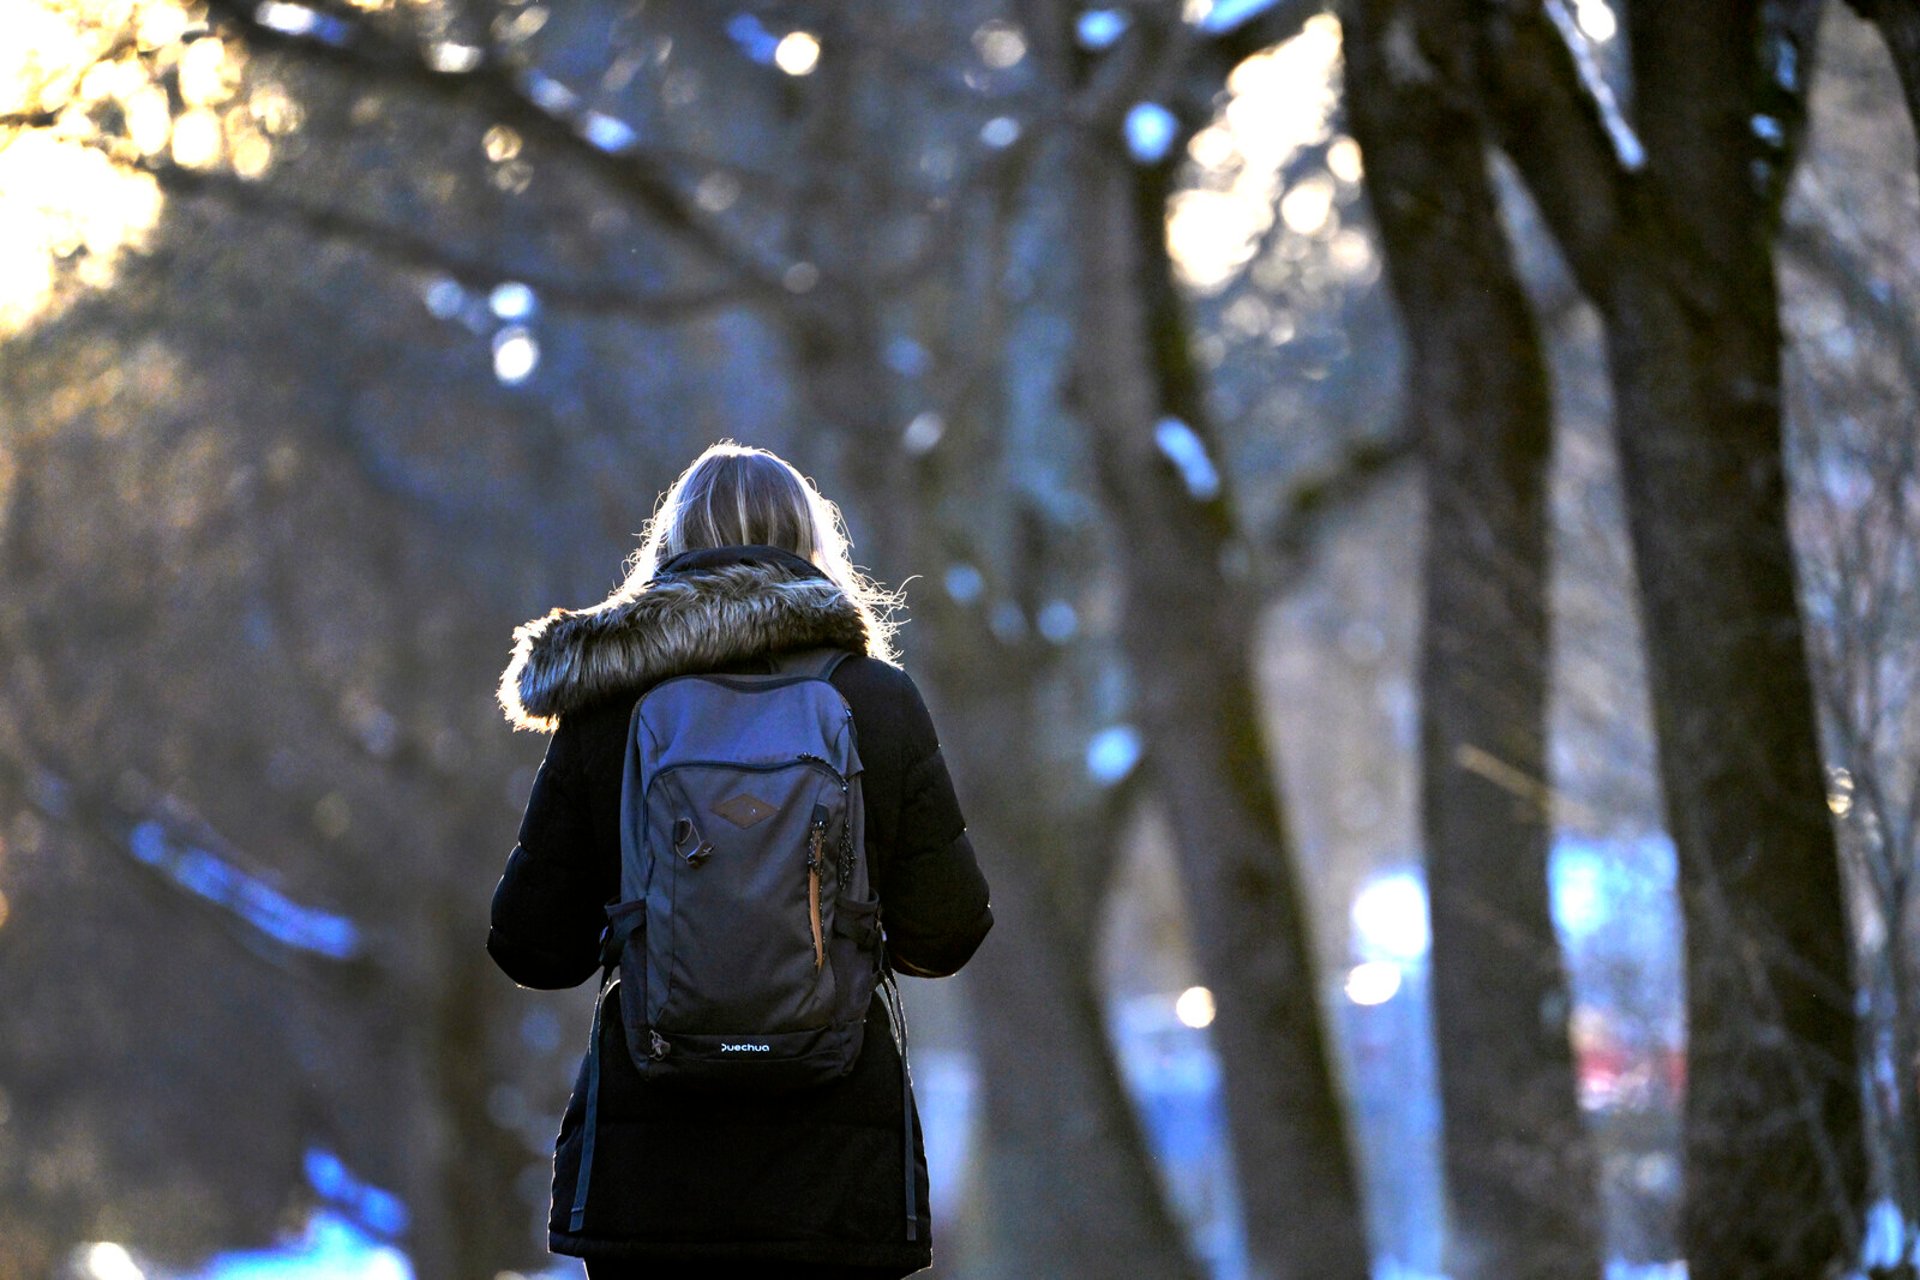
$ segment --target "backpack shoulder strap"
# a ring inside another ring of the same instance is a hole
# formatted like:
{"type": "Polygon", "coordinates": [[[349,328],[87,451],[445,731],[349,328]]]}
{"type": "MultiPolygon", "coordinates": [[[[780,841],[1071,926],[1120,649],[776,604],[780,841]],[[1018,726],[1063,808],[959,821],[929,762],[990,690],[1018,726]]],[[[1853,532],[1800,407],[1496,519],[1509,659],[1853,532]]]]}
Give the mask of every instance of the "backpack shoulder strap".
{"type": "Polygon", "coordinates": [[[839,648],[819,647],[788,652],[777,656],[774,661],[780,674],[814,676],[821,679],[830,679],[841,663],[853,655],[848,650],[839,648]]]}

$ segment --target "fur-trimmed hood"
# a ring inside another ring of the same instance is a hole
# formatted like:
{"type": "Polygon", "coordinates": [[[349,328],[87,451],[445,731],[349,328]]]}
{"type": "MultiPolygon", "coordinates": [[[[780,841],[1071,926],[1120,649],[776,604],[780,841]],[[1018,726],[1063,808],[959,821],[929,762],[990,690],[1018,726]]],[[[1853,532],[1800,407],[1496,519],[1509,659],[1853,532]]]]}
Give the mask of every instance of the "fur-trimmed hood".
{"type": "Polygon", "coordinates": [[[498,699],[513,727],[552,733],[560,715],[614,695],[636,693],[675,675],[719,669],[762,654],[821,646],[842,647],[864,655],[872,650],[864,617],[851,598],[809,561],[772,547],[729,547],[688,552],[667,562],[645,586],[632,593],[622,590],[589,609],[556,609],[515,629],[513,655],[499,683],[498,699]]]}

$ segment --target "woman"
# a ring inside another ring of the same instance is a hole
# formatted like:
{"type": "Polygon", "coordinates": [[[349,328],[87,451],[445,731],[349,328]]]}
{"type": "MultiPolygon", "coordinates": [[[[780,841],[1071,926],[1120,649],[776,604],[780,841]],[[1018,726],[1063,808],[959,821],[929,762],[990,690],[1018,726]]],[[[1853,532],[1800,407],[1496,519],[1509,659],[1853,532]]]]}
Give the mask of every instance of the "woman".
{"type": "MultiPolygon", "coordinates": [[[[852,569],[837,509],[786,462],[764,451],[719,443],[702,454],[665,494],[620,590],[592,609],[553,612],[520,628],[499,696],[511,722],[553,734],[493,902],[488,952],[514,981],[533,988],[570,988],[597,974],[605,905],[619,896],[621,790],[628,720],[639,695],[666,678],[690,673],[767,671],[778,653],[826,647],[851,651],[829,677],[850,711],[864,771],[865,845],[892,970],[927,978],[952,974],[970,957],[992,924],[988,899],[929,717],[914,684],[894,662],[889,614],[893,601],[852,569]]],[[[630,1276],[900,1277],[931,1264],[927,1178],[919,1125],[885,1002],[876,994],[854,1068],[836,1081],[785,1094],[697,1093],[641,1078],[627,1050],[618,999],[603,1003],[595,1107],[586,1106],[590,1060],[584,1061],[556,1145],[549,1247],[585,1258],[593,1280],[630,1276]],[[574,1213],[583,1146],[590,1150],[589,1194],[574,1213]]]]}

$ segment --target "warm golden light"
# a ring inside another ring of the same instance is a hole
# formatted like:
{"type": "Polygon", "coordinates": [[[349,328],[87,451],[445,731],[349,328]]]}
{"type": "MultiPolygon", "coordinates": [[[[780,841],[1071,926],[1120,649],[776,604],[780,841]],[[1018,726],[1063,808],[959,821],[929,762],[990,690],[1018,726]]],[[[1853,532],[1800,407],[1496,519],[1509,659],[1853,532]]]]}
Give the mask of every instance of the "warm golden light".
{"type": "Polygon", "coordinates": [[[1313,235],[1327,225],[1332,214],[1334,191],[1332,183],[1326,178],[1317,176],[1308,178],[1297,184],[1282,198],[1280,206],[1281,218],[1288,229],[1299,235],[1313,235]]]}
{"type": "Polygon", "coordinates": [[[130,6],[138,9],[137,26],[137,41],[142,50],[154,50],[173,44],[181,39],[189,22],[189,14],[183,5],[169,3],[130,6]]]}
{"type": "Polygon", "coordinates": [[[129,140],[142,156],[153,156],[167,149],[172,130],[171,108],[165,91],[157,86],[150,85],[139,89],[123,100],[129,140]]]}
{"type": "Polygon", "coordinates": [[[200,106],[223,101],[231,95],[234,85],[230,78],[223,43],[214,39],[201,39],[187,46],[178,62],[178,85],[182,97],[189,105],[200,106]]]}
{"type": "Polygon", "coordinates": [[[1186,282],[1200,289],[1216,289],[1226,283],[1252,257],[1258,234],[1251,229],[1264,220],[1250,209],[1249,203],[1229,193],[1202,189],[1177,193],[1170,202],[1167,224],[1168,250],[1186,282]]]}
{"type": "Polygon", "coordinates": [[[821,52],[819,42],[814,35],[803,30],[795,30],[783,37],[775,48],[774,57],[775,66],[790,76],[804,76],[810,74],[817,66],[821,52]]]}
{"type": "Polygon", "coordinates": [[[522,148],[522,141],[518,132],[505,125],[495,125],[487,130],[482,139],[482,145],[488,160],[499,163],[514,159],[519,155],[522,148]]]}
{"type": "Polygon", "coordinates": [[[248,111],[267,134],[276,136],[295,132],[302,122],[302,113],[298,105],[279,86],[268,84],[254,88],[248,99],[248,111]]]}
{"type": "MultiPolygon", "coordinates": [[[[1333,74],[1341,53],[1339,21],[1325,14],[1310,19],[1298,36],[1240,63],[1228,77],[1229,101],[1215,122],[1195,135],[1187,150],[1201,170],[1197,189],[1182,192],[1170,202],[1167,226],[1168,250],[1185,283],[1204,292],[1218,292],[1244,269],[1273,223],[1282,171],[1301,149],[1327,140],[1334,104],[1333,74]]],[[[1292,217],[1282,212],[1289,230],[1306,235],[1331,224],[1331,189],[1324,200],[1317,190],[1293,198],[1292,217]]],[[[1358,176],[1358,148],[1351,155],[1329,156],[1329,165],[1341,164],[1337,177],[1358,176]]]]}
{"type": "Polygon", "coordinates": [[[1845,818],[1852,812],[1854,784],[1851,772],[1843,768],[1835,768],[1830,771],[1828,794],[1828,803],[1830,810],[1836,817],[1845,818]]]}
{"type": "Polygon", "coordinates": [[[1363,232],[1346,228],[1333,236],[1328,243],[1328,256],[1335,269],[1344,277],[1365,282],[1371,277],[1376,263],[1371,241],[1363,232]]]}
{"type": "Polygon", "coordinates": [[[1335,140],[1328,149],[1327,158],[1328,169],[1340,181],[1350,184],[1359,182],[1364,175],[1363,156],[1358,143],[1350,137],[1342,137],[1335,140]]]}
{"type": "Polygon", "coordinates": [[[209,33],[184,0],[13,0],[0,44],[0,115],[23,122],[0,126],[0,336],[20,331],[52,315],[75,290],[110,285],[122,253],[143,251],[165,203],[158,184],[141,166],[169,162],[196,169],[228,163],[243,176],[259,176],[269,165],[272,147],[267,135],[297,127],[297,114],[280,94],[278,105],[240,97],[246,69],[242,50],[209,33]]]}
{"type": "Polygon", "coordinates": [[[246,179],[258,178],[265,173],[271,162],[272,148],[265,139],[257,135],[248,135],[232,143],[230,159],[235,172],[246,179]]]}
{"type": "Polygon", "coordinates": [[[220,157],[222,146],[220,117],[208,109],[195,109],[180,116],[174,123],[171,147],[174,160],[184,167],[197,169],[211,167],[220,157]]]}
{"type": "Polygon", "coordinates": [[[28,130],[0,140],[0,335],[18,331],[41,316],[54,302],[60,283],[60,264],[85,250],[85,261],[108,264],[123,248],[140,247],[159,218],[162,197],[152,177],[124,169],[100,152],[60,140],[51,130],[28,130]]]}
{"type": "Polygon", "coordinates": [[[1017,25],[1000,20],[992,20],[981,25],[973,34],[973,44],[983,63],[995,70],[1009,69],[1026,57],[1027,47],[1025,35],[1017,25]]]}
{"type": "Polygon", "coordinates": [[[1188,152],[1195,162],[1204,168],[1217,169],[1226,166],[1236,155],[1232,131],[1219,126],[1210,126],[1196,132],[1188,145],[1188,152]]]}

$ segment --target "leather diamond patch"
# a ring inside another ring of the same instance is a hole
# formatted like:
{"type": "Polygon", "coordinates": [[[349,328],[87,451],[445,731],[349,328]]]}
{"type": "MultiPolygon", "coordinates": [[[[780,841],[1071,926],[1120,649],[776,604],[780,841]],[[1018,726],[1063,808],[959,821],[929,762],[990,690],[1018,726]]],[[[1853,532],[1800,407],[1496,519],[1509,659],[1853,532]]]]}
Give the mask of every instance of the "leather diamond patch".
{"type": "Polygon", "coordinates": [[[775,806],[749,793],[742,792],[712,806],[713,812],[742,829],[749,828],[777,813],[775,806]]]}

